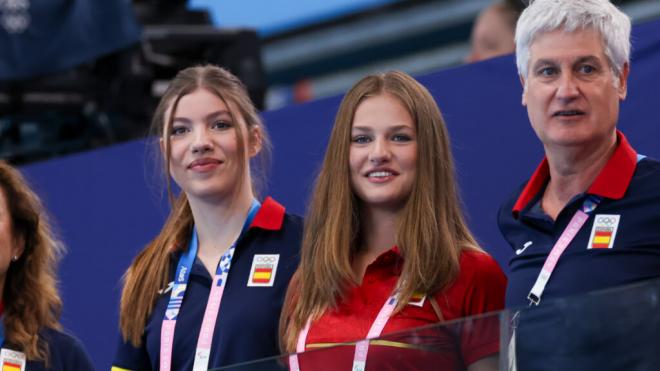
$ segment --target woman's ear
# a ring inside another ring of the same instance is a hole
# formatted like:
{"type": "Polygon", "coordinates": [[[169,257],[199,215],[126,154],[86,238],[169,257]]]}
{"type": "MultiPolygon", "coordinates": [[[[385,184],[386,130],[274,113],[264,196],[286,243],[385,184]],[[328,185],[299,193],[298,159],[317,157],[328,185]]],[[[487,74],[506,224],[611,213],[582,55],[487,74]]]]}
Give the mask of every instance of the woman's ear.
{"type": "Polygon", "coordinates": [[[261,151],[263,144],[263,132],[260,126],[254,126],[249,129],[249,139],[248,146],[249,148],[248,153],[250,158],[254,157],[261,151]]]}
{"type": "Polygon", "coordinates": [[[13,261],[17,261],[22,255],[24,253],[25,247],[25,240],[24,236],[21,234],[14,238],[13,245],[11,248],[11,258],[13,261]]]}

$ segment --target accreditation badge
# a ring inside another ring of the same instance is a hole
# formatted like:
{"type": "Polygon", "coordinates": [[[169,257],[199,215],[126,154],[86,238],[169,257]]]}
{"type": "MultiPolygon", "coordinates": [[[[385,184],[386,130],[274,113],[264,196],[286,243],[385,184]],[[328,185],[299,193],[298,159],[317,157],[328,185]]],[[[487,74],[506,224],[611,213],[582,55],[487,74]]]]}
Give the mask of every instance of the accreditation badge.
{"type": "Polygon", "coordinates": [[[588,249],[612,249],[616,235],[620,219],[620,215],[606,214],[597,214],[594,219],[594,223],[592,229],[588,245],[588,249]]]}
{"type": "Polygon", "coordinates": [[[253,260],[247,285],[249,287],[273,287],[279,259],[279,254],[254,254],[253,260]]]}
{"type": "Polygon", "coordinates": [[[26,367],[26,358],[24,353],[18,351],[2,348],[0,352],[0,359],[1,371],[25,371],[26,367]]]}

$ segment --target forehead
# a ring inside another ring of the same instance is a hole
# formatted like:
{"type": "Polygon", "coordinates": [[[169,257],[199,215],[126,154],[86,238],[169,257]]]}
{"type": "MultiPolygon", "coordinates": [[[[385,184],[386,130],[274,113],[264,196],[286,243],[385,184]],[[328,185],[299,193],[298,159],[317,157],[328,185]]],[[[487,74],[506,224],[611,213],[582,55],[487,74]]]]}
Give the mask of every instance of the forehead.
{"type": "Polygon", "coordinates": [[[530,46],[530,63],[542,59],[547,59],[560,62],[565,61],[570,61],[589,56],[601,59],[606,59],[603,40],[599,32],[591,29],[578,29],[570,32],[559,29],[539,34],[534,40],[530,46]]]}
{"type": "Polygon", "coordinates": [[[409,126],[414,128],[413,120],[408,110],[398,97],[386,92],[374,96],[370,96],[362,100],[357,107],[354,115],[352,125],[353,127],[376,126],[409,126]]]}
{"type": "MultiPolygon", "coordinates": [[[[234,106],[229,105],[220,97],[207,89],[200,87],[193,91],[180,97],[176,108],[175,117],[183,115],[184,116],[203,114],[206,112],[223,110],[227,111],[234,106]]],[[[173,107],[174,99],[170,104],[168,111],[171,112],[173,107]]]]}

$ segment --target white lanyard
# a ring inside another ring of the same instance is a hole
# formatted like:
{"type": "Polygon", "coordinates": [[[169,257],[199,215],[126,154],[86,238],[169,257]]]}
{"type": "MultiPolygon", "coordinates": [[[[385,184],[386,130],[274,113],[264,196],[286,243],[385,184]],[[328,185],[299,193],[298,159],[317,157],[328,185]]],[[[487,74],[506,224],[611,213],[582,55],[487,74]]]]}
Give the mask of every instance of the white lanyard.
{"type": "MultiPolygon", "coordinates": [[[[353,360],[352,371],[364,371],[366,367],[366,362],[369,345],[369,340],[380,336],[385,326],[398,302],[398,295],[395,293],[387,299],[370,328],[366,339],[357,342],[353,360]]],[[[305,351],[305,343],[311,324],[311,320],[308,320],[304,328],[299,335],[297,342],[296,353],[289,356],[289,366],[291,371],[299,371],[300,369],[297,354],[305,351]]]]}
{"type": "MultiPolygon", "coordinates": [[[[191,270],[197,253],[198,241],[196,230],[194,228],[188,251],[181,256],[177,265],[175,280],[165,314],[162,322],[161,331],[160,358],[160,370],[165,371],[171,370],[174,334],[177,319],[186,289],[191,270]]],[[[228,250],[221,258],[216,270],[201,327],[196,349],[193,370],[207,370],[210,357],[210,350],[216,322],[235,248],[235,241],[228,250]]],[[[260,206],[259,202],[254,199],[240,235],[248,229],[260,206]]]]}
{"type": "Polygon", "coordinates": [[[550,253],[546,259],[539,275],[527,297],[531,305],[539,305],[541,297],[550,278],[555,268],[559,258],[571,242],[588,219],[590,214],[594,211],[597,206],[602,199],[601,197],[593,195],[588,195],[581,207],[574,215],[565,229],[553,247],[550,253]]]}

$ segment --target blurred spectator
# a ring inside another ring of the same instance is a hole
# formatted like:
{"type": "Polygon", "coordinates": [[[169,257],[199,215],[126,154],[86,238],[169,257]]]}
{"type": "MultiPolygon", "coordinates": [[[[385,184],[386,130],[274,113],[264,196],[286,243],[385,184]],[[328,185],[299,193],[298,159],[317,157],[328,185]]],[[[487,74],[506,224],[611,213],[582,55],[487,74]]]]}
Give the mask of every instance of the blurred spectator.
{"type": "Polygon", "coordinates": [[[471,39],[471,52],[466,58],[466,62],[474,62],[510,53],[515,51],[514,37],[515,25],[520,14],[524,8],[524,4],[519,0],[500,0],[494,2],[480,13],[475,22],[472,30],[471,39]]]}

